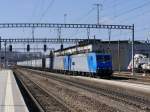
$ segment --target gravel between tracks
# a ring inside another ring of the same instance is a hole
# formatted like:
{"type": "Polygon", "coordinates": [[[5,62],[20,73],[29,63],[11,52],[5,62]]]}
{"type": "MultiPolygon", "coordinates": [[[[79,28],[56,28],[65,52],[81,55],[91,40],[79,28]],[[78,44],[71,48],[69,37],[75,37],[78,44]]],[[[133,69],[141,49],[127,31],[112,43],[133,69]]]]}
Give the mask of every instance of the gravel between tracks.
{"type": "Polygon", "coordinates": [[[108,98],[95,93],[92,93],[88,91],[84,90],[80,88],[74,87],[75,86],[65,84],[61,82],[57,81],[53,79],[43,77],[32,72],[32,73],[28,71],[23,71],[24,76],[25,76],[31,79],[40,85],[41,87],[54,94],[63,100],[65,103],[78,112],[122,112],[120,111],[129,112],[138,112],[138,111],[142,112],[142,111],[144,112],[144,110],[141,110],[135,107],[122,103],[118,102],[108,98]]]}
{"type": "Polygon", "coordinates": [[[43,109],[44,111],[49,112],[71,112],[69,109],[62,105],[56,100],[51,96],[45,92],[35,84],[30,81],[32,80],[30,80],[26,77],[22,75],[18,75],[19,74],[21,73],[16,72],[17,76],[18,78],[24,82],[26,86],[34,97],[39,103],[43,109]]]}

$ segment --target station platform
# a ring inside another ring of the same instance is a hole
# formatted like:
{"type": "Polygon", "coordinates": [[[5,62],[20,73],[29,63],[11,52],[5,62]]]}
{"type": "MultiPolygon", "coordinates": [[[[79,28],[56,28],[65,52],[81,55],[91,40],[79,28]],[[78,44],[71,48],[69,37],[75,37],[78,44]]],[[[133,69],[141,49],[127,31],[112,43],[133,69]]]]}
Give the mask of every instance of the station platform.
{"type": "Polygon", "coordinates": [[[0,112],[29,112],[27,108],[23,98],[20,91],[15,79],[15,78],[12,71],[10,70],[0,70],[0,112]]]}

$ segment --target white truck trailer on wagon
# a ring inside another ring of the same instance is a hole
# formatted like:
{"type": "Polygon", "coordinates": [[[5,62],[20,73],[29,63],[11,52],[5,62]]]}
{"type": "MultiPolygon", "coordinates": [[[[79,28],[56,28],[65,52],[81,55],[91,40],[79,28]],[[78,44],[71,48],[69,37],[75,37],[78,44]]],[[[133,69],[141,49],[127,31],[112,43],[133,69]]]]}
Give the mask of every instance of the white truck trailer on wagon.
{"type": "MultiPolygon", "coordinates": [[[[150,58],[149,58],[146,56],[142,54],[135,54],[134,59],[134,70],[137,72],[150,72],[150,58]]],[[[128,70],[132,70],[132,60],[131,60],[128,66],[128,70]]]]}

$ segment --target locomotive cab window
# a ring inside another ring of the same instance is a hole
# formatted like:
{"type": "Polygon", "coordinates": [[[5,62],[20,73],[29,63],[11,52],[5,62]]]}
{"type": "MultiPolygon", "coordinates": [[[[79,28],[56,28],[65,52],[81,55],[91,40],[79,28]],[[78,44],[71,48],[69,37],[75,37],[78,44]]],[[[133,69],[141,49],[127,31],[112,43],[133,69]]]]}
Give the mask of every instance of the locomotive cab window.
{"type": "Polygon", "coordinates": [[[111,60],[111,57],[109,56],[104,56],[104,61],[107,62],[111,60]]]}
{"type": "Polygon", "coordinates": [[[75,62],[72,62],[72,65],[75,65],[75,62]]]}
{"type": "Polygon", "coordinates": [[[104,57],[101,55],[97,55],[96,58],[98,62],[104,62],[104,57]]]}
{"type": "Polygon", "coordinates": [[[98,62],[107,62],[111,60],[111,57],[110,56],[106,56],[102,55],[104,56],[101,55],[97,55],[96,57],[98,62]]]}

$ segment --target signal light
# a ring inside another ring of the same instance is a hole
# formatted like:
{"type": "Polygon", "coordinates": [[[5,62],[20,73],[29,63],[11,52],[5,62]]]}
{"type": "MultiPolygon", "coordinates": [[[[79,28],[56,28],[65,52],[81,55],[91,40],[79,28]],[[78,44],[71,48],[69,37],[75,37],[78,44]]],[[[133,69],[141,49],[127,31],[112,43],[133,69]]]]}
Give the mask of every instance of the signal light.
{"type": "Polygon", "coordinates": [[[27,48],[28,53],[30,50],[30,45],[28,43],[27,48]]]}
{"type": "Polygon", "coordinates": [[[61,51],[63,50],[63,45],[62,43],[60,47],[61,51]]]}
{"type": "Polygon", "coordinates": [[[4,58],[6,57],[1,57],[2,60],[6,59],[4,58]]]}
{"type": "Polygon", "coordinates": [[[48,51],[47,50],[47,46],[45,44],[44,46],[44,52],[48,51]]]}
{"type": "Polygon", "coordinates": [[[9,45],[9,51],[12,52],[12,45],[9,45]]]}

